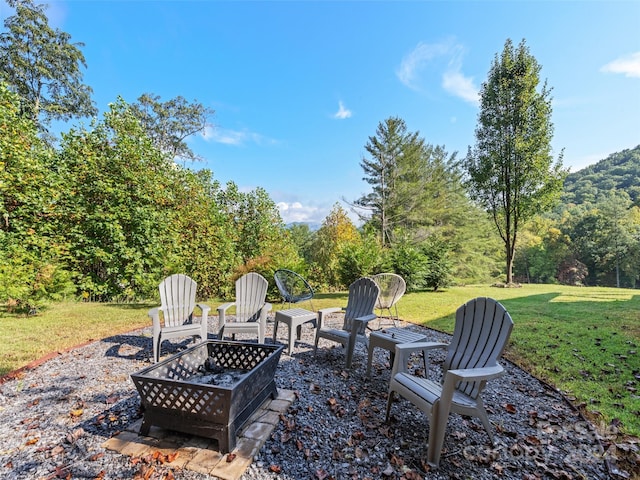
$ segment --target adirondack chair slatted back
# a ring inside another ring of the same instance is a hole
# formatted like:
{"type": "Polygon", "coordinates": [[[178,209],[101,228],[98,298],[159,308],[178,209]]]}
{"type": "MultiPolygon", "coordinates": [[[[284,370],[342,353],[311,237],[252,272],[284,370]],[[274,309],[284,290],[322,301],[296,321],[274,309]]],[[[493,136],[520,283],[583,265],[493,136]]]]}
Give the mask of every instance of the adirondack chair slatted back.
{"type": "MultiPolygon", "coordinates": [[[[500,303],[490,298],[481,297],[470,301],[458,308],[454,332],[443,367],[443,370],[488,367],[495,366],[505,347],[510,335],[513,326],[513,322],[508,312],[500,303]]],[[[456,389],[475,399],[484,387],[484,382],[462,382],[456,389]]]]}
{"type": "Polygon", "coordinates": [[[381,310],[385,309],[390,310],[400,299],[404,294],[406,290],[406,281],[399,275],[391,273],[379,273],[370,278],[372,278],[380,288],[380,293],[377,302],[377,308],[381,310]]]}
{"type": "Polygon", "coordinates": [[[313,299],[314,291],[306,280],[301,276],[295,272],[285,269],[278,269],[274,274],[274,279],[277,287],[283,299],[283,302],[293,304],[313,299]]]}
{"type": "MultiPolygon", "coordinates": [[[[380,290],[377,284],[371,278],[363,277],[357,280],[350,285],[347,305],[345,310],[343,330],[351,331],[353,319],[368,315],[373,314],[376,303],[380,290]]],[[[365,335],[366,326],[361,324],[357,334],[365,335]]]]}
{"type": "Polygon", "coordinates": [[[250,272],[238,279],[235,284],[236,292],[236,322],[251,322],[260,320],[260,309],[264,306],[268,287],[268,281],[258,273],[250,272]]]}
{"type": "Polygon", "coordinates": [[[192,316],[196,302],[196,291],[197,285],[195,281],[183,274],[175,274],[166,278],[160,283],[159,288],[165,326],[178,326],[187,323],[192,323],[192,316]]]}

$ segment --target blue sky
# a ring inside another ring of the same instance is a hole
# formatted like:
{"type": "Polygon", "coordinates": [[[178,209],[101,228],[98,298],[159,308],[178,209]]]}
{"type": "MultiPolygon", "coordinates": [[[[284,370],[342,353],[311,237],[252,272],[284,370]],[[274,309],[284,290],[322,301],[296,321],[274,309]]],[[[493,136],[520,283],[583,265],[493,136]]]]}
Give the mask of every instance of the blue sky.
{"type": "MultiPolygon", "coordinates": [[[[554,153],[564,148],[564,164],[574,172],[615,152],[640,144],[640,1],[511,1],[507,2],[465,1],[322,1],[143,1],[49,0],[49,23],[71,34],[73,42],[82,42],[87,64],[83,80],[93,88],[96,103],[101,112],[119,96],[132,103],[143,93],[157,94],[164,101],[179,95],[215,109],[212,128],[191,142],[192,149],[207,159],[191,168],[209,168],[220,182],[234,181],[243,191],[263,186],[280,208],[284,222],[299,221],[321,223],[336,202],[355,199],[369,191],[360,166],[369,136],[374,135],[378,124],[393,115],[404,119],[410,132],[418,131],[427,142],[463,156],[473,142],[478,110],[478,89],[508,37],[517,45],[523,38],[542,67],[541,76],[553,90],[554,153]]],[[[11,13],[4,1],[0,7],[1,20],[11,13]]]]}

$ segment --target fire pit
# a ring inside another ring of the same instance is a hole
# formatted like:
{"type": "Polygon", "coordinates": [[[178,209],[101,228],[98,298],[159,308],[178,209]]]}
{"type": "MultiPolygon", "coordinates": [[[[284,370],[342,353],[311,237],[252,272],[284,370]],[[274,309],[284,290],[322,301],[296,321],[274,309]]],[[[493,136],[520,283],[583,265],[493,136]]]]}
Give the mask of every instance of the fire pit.
{"type": "Polygon", "coordinates": [[[226,453],[235,448],[236,432],[269,395],[276,399],[277,393],[274,377],[283,346],[229,341],[208,341],[202,342],[159,363],[130,375],[141,397],[144,415],[140,433],[147,436],[152,425],[218,440],[219,452],[226,453]]]}

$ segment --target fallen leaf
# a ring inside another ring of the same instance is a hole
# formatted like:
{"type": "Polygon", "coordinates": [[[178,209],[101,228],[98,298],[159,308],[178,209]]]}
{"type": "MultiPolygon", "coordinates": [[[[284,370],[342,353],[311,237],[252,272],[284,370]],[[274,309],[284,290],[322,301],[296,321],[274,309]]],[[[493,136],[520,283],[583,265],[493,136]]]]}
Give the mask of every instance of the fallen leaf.
{"type": "Polygon", "coordinates": [[[171,463],[176,460],[179,456],[179,452],[175,451],[177,452],[170,453],[165,456],[166,457],[166,461],[167,463],[171,463]]]}
{"type": "Polygon", "coordinates": [[[39,438],[32,438],[26,441],[26,445],[32,445],[36,444],[39,440],[39,438]]]}
{"type": "Polygon", "coordinates": [[[318,479],[319,480],[323,480],[328,477],[328,473],[323,469],[319,469],[317,470],[316,470],[315,474],[318,479]]]}
{"type": "Polygon", "coordinates": [[[70,416],[75,417],[80,417],[84,412],[82,408],[78,408],[80,409],[75,409],[70,411],[70,416]]]}
{"type": "Polygon", "coordinates": [[[226,462],[228,463],[232,462],[236,457],[236,454],[230,453],[228,455],[227,453],[226,462]]]}
{"type": "Polygon", "coordinates": [[[539,438],[532,435],[530,435],[525,437],[525,441],[531,445],[538,446],[536,445],[541,445],[542,442],[541,442],[539,438]]]}
{"type": "Polygon", "coordinates": [[[385,470],[381,472],[383,476],[392,476],[394,473],[394,468],[390,465],[389,464],[385,470]]]}
{"type": "Polygon", "coordinates": [[[404,460],[400,457],[394,454],[391,454],[390,459],[391,465],[394,465],[400,467],[404,465],[404,460]]]}
{"type": "Polygon", "coordinates": [[[269,471],[273,473],[280,474],[281,472],[281,468],[279,465],[273,464],[269,466],[269,471]]]}
{"type": "Polygon", "coordinates": [[[421,480],[424,478],[420,474],[412,470],[407,470],[409,471],[404,472],[403,477],[400,477],[407,480],[421,480]]]}
{"type": "Polygon", "coordinates": [[[504,405],[503,405],[505,409],[508,413],[513,414],[517,413],[517,411],[516,407],[512,404],[506,404],[504,405]]]}
{"type": "Polygon", "coordinates": [[[50,452],[52,456],[58,455],[64,453],[64,447],[60,446],[62,445],[58,445],[52,449],[51,450],[50,452]]]}

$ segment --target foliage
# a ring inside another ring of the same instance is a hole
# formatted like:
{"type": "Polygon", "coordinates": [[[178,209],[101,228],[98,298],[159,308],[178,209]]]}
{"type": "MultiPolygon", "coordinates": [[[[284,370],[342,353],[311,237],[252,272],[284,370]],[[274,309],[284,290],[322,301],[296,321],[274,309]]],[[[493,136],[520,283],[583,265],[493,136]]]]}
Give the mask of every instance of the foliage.
{"type": "Polygon", "coordinates": [[[638,207],[631,208],[631,201],[626,193],[614,191],[609,194],[601,197],[601,201],[591,207],[572,224],[570,234],[577,258],[588,267],[589,275],[586,280],[591,285],[604,283],[619,286],[635,286],[638,275],[638,266],[633,260],[637,258],[638,243],[640,242],[640,219],[637,212],[638,207]],[[613,272],[614,280],[606,280],[613,272]]]}
{"type": "MultiPolygon", "coordinates": [[[[228,182],[225,190],[220,190],[216,196],[216,200],[227,224],[229,237],[238,260],[233,275],[227,282],[229,289],[220,293],[228,297],[233,295],[232,285],[239,276],[250,271],[254,271],[261,274],[268,279],[272,279],[276,269],[283,268],[299,269],[301,261],[296,248],[285,227],[277,207],[266,191],[261,187],[249,192],[240,192],[236,184],[232,182],[228,182]]],[[[269,297],[278,296],[274,282],[270,282],[269,297]]]]}
{"type": "Polygon", "coordinates": [[[342,285],[349,285],[360,277],[369,276],[384,271],[384,252],[377,238],[373,234],[363,236],[362,242],[347,243],[340,251],[338,255],[338,276],[342,285]]]}
{"type": "Polygon", "coordinates": [[[233,273],[240,262],[234,243],[234,233],[231,225],[215,200],[220,193],[220,187],[209,170],[203,170],[196,172],[173,165],[175,174],[180,178],[179,184],[173,183],[174,207],[174,217],[178,238],[176,245],[177,259],[174,267],[168,262],[163,266],[164,274],[186,272],[197,282],[198,288],[197,294],[201,299],[224,295],[230,291],[233,273]]]}
{"type": "Polygon", "coordinates": [[[308,224],[304,223],[295,223],[288,226],[287,227],[290,237],[296,247],[298,254],[307,264],[311,263],[313,255],[312,247],[314,236],[314,232],[312,232],[308,224]]]}
{"type": "Polygon", "coordinates": [[[169,160],[200,160],[201,158],[190,149],[186,142],[187,138],[198,133],[203,133],[208,126],[208,118],[214,114],[214,110],[206,107],[196,101],[189,103],[181,95],[162,103],[159,96],[146,93],[139,97],[137,102],[131,105],[133,113],[139,120],[143,128],[156,148],[167,155],[169,160]]]}
{"type": "Polygon", "coordinates": [[[151,143],[124,101],[120,100],[111,105],[102,122],[95,122],[91,130],[73,130],[63,135],[58,167],[67,182],[60,202],[64,209],[62,228],[70,245],[69,263],[76,276],[77,287],[89,298],[102,300],[151,294],[164,274],[177,260],[174,246],[178,243],[174,219],[176,214],[175,191],[180,180],[173,167],[151,143]]]}
{"type": "Polygon", "coordinates": [[[419,290],[424,287],[424,281],[427,275],[428,270],[427,259],[418,247],[411,243],[404,241],[399,241],[394,247],[391,252],[391,265],[393,272],[403,277],[406,283],[406,287],[408,292],[419,290]]]}
{"type": "Polygon", "coordinates": [[[640,144],[634,148],[617,152],[598,162],[577,172],[569,174],[564,181],[564,189],[562,197],[563,204],[575,204],[596,203],[602,194],[606,194],[613,189],[624,191],[629,195],[631,200],[635,205],[639,205],[640,199],[640,144]]]}
{"type": "Polygon", "coordinates": [[[68,33],[52,29],[44,12],[45,5],[36,5],[30,0],[12,0],[8,3],[15,8],[15,15],[8,17],[3,24],[7,30],[0,35],[0,80],[7,82],[11,89],[21,96],[21,114],[35,122],[41,121],[39,125],[41,132],[53,120],[68,120],[75,117],[95,116],[96,110],[91,99],[92,89],[82,83],[81,65],[86,67],[85,59],[80,49],[83,43],[70,43],[71,38],[68,33]]]}
{"type": "Polygon", "coordinates": [[[554,283],[558,277],[560,265],[570,263],[570,259],[573,258],[571,250],[571,240],[551,219],[541,216],[536,216],[522,228],[514,261],[514,273],[518,281],[529,283],[554,283]]]}
{"type": "Polygon", "coordinates": [[[550,144],[554,128],[550,120],[552,110],[550,93],[545,84],[538,93],[540,67],[523,40],[516,50],[511,41],[507,39],[501,56],[496,55],[491,67],[488,79],[481,87],[481,107],[475,134],[476,142],[474,149],[470,148],[465,162],[468,175],[468,185],[471,196],[491,214],[505,247],[507,284],[512,282],[513,264],[518,232],[521,224],[534,215],[547,210],[560,195],[564,174],[561,157],[553,164],[550,144]]]}
{"type": "Polygon", "coordinates": [[[325,218],[321,227],[316,233],[313,242],[313,261],[312,270],[318,284],[331,288],[338,288],[348,286],[341,282],[339,272],[339,257],[342,250],[348,246],[362,243],[359,233],[342,207],[336,203],[329,215],[325,218]]]}
{"type": "Polygon", "coordinates": [[[50,152],[37,136],[37,129],[33,121],[21,115],[19,97],[9,91],[5,84],[0,84],[0,302],[6,302],[16,310],[28,312],[36,310],[49,300],[59,299],[70,291],[71,283],[60,262],[60,255],[66,248],[57,235],[55,224],[60,187],[58,175],[51,171],[53,165],[50,152]]]}
{"type": "MultiPolygon", "coordinates": [[[[365,174],[364,180],[372,186],[372,191],[356,200],[354,204],[357,208],[371,212],[369,221],[378,231],[381,244],[385,246],[393,241],[393,231],[400,224],[419,206],[420,193],[417,178],[408,178],[416,175],[424,147],[424,141],[415,133],[407,132],[405,121],[397,117],[391,117],[378,124],[375,136],[369,138],[365,148],[372,158],[363,158],[360,164],[365,174]]],[[[362,220],[368,218],[361,215],[362,220]]]]}
{"type": "Polygon", "coordinates": [[[426,268],[424,282],[424,286],[436,291],[440,288],[449,286],[451,284],[452,262],[450,255],[450,248],[447,240],[436,235],[431,235],[423,244],[421,249],[426,259],[426,268]]]}

